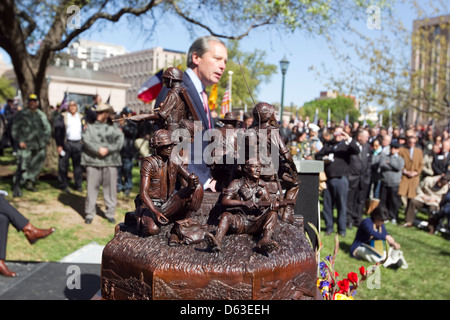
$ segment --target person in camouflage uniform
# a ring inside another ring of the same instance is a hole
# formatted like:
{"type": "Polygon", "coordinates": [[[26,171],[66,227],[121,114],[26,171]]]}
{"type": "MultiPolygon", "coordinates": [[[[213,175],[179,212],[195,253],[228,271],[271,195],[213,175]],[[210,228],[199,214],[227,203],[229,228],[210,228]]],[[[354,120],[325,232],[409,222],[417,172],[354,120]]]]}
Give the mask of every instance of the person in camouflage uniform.
{"type": "MultiPolygon", "coordinates": [[[[36,94],[30,94],[28,101],[28,107],[23,110],[16,115],[12,128],[12,137],[19,143],[19,148],[17,153],[18,167],[19,174],[14,175],[14,185],[25,185],[26,190],[35,191],[35,181],[43,166],[46,156],[46,146],[51,135],[51,127],[46,115],[42,110],[38,109],[38,102],[36,94]]],[[[20,191],[14,194],[20,196],[20,191]]]]}

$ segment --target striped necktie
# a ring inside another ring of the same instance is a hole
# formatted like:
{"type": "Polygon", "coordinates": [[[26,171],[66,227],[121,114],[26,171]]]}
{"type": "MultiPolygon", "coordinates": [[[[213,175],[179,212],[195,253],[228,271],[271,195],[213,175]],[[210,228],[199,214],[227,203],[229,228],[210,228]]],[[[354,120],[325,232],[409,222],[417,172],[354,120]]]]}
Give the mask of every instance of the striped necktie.
{"type": "Polygon", "coordinates": [[[204,89],[202,92],[203,103],[205,112],[207,117],[208,123],[208,128],[206,129],[210,129],[211,127],[210,114],[209,112],[208,101],[207,95],[204,89]]]}

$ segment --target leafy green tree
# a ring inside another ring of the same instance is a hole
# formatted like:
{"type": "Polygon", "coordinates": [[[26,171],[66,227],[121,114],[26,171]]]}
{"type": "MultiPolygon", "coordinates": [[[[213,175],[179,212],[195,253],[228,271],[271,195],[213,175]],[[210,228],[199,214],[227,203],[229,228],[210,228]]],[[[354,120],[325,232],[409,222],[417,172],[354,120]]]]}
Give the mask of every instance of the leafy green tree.
{"type": "Polygon", "coordinates": [[[227,46],[228,52],[228,61],[225,73],[220,80],[218,86],[218,94],[217,103],[219,110],[222,99],[228,84],[229,76],[227,72],[232,70],[232,103],[233,107],[243,109],[246,104],[250,110],[253,106],[253,102],[252,97],[256,100],[258,92],[258,86],[264,82],[268,82],[277,69],[277,65],[265,63],[266,52],[262,50],[257,49],[252,52],[243,52],[239,50],[239,43],[236,39],[228,42],[227,46]]]}
{"type": "Polygon", "coordinates": [[[15,95],[15,91],[14,87],[11,86],[10,80],[3,76],[1,77],[0,78],[0,103],[3,103],[7,100],[5,99],[10,99],[14,97],[15,95]]]}
{"type": "MultiPolygon", "coordinates": [[[[450,90],[449,86],[450,62],[449,49],[450,23],[449,15],[450,9],[447,1],[439,1],[423,0],[419,1],[399,1],[411,7],[415,14],[416,23],[405,25],[401,19],[401,15],[392,8],[381,11],[380,29],[370,30],[366,28],[351,26],[345,34],[329,39],[330,48],[341,71],[337,73],[330,73],[325,65],[323,72],[318,72],[319,77],[328,79],[327,86],[339,91],[358,96],[362,104],[375,104],[391,111],[397,116],[392,119],[397,119],[399,114],[405,113],[407,117],[406,124],[412,124],[418,120],[426,123],[431,119],[443,119],[442,124],[446,125],[450,116],[450,90]]],[[[388,121],[384,115],[383,122],[388,121]]]]}
{"type": "Polygon", "coordinates": [[[360,112],[354,107],[354,103],[352,99],[347,97],[339,96],[333,99],[319,100],[315,100],[307,102],[299,109],[298,114],[304,118],[309,115],[310,121],[313,121],[317,110],[318,110],[318,118],[322,119],[326,122],[328,118],[328,110],[330,110],[330,120],[338,123],[342,120],[345,120],[348,113],[350,123],[357,121],[360,116],[360,112]]]}

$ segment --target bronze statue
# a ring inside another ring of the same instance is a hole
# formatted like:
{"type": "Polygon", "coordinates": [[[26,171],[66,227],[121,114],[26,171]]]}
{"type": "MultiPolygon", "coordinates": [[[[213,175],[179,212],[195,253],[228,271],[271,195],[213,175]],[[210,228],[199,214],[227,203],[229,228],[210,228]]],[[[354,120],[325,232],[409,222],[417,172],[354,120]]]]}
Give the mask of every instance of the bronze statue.
{"type": "Polygon", "coordinates": [[[213,252],[217,252],[221,251],[222,240],[227,232],[239,234],[247,234],[258,235],[262,234],[262,238],[257,243],[255,250],[262,253],[268,253],[278,249],[278,243],[271,238],[278,219],[277,208],[278,210],[278,202],[273,203],[270,198],[269,193],[266,187],[266,182],[260,179],[261,173],[261,165],[259,161],[255,159],[248,159],[243,168],[246,177],[233,180],[227,188],[222,193],[223,197],[221,203],[225,208],[226,211],[221,215],[218,229],[215,236],[210,233],[205,234],[205,238],[213,252]]]}
{"type": "Polygon", "coordinates": [[[221,132],[218,151],[219,152],[212,155],[215,160],[211,166],[212,177],[217,181],[215,188],[218,192],[222,191],[234,178],[237,178],[237,129],[237,125],[240,121],[235,113],[231,112],[225,114],[224,119],[219,119],[225,125],[217,130],[221,132]]]}
{"type": "Polygon", "coordinates": [[[294,224],[293,209],[299,188],[296,167],[289,152],[279,134],[273,106],[266,103],[259,103],[254,107],[252,132],[245,137],[253,139],[257,146],[267,144],[268,153],[244,154],[244,161],[239,157],[237,119],[235,115],[229,112],[222,121],[226,124],[220,131],[219,147],[214,149],[212,168],[214,177],[220,182],[216,187],[223,192],[205,191],[197,176],[188,172],[186,164],[171,151],[177,142],[172,141],[171,133],[177,128],[186,128],[193,134],[193,120],[198,120],[185,90],[181,85],[182,74],[175,68],[168,68],[163,76],[165,84],[170,90],[156,113],[141,115],[128,118],[133,121],[156,121],[159,128],[150,142],[156,153],[143,159],[141,166],[140,194],[135,199],[135,212],[126,213],[124,223],[117,226],[114,237],[105,247],[102,257],[102,275],[101,294],[104,299],[265,299],[315,299],[321,296],[316,287],[317,274],[317,263],[314,252],[307,241],[302,224],[294,224]],[[280,166],[270,166],[273,158],[280,160],[280,166]],[[222,252],[218,255],[207,254],[207,251],[222,252]],[[179,244],[188,244],[180,247],[173,247],[179,244]]]}
{"type": "MultiPolygon", "coordinates": [[[[140,234],[145,236],[159,234],[161,225],[169,224],[169,217],[182,215],[184,218],[191,212],[198,210],[202,202],[203,196],[203,186],[198,182],[198,177],[188,172],[184,165],[171,161],[171,154],[174,144],[171,140],[169,131],[160,128],[155,134],[151,141],[152,148],[155,148],[156,154],[145,158],[142,162],[140,173],[141,177],[140,188],[140,193],[136,198],[135,202],[136,206],[136,217],[137,227],[140,234]],[[181,178],[182,188],[175,192],[175,187],[178,176],[181,178]]],[[[175,244],[177,240],[174,235],[170,242],[175,244]]]]}
{"type": "MultiPolygon", "coordinates": [[[[289,150],[286,146],[278,131],[278,124],[275,118],[275,111],[273,105],[261,102],[256,105],[253,110],[254,121],[251,127],[252,130],[247,141],[249,152],[246,156],[251,156],[250,148],[256,149],[258,156],[262,163],[262,169],[261,178],[269,183],[269,189],[283,197],[286,200],[293,200],[297,198],[299,187],[299,182],[297,178],[297,169],[289,150]],[[267,143],[267,154],[261,153],[259,144],[267,143]],[[274,167],[274,159],[279,161],[279,168],[274,167]],[[286,192],[283,196],[282,192],[283,188],[286,192]],[[272,157],[279,157],[277,159],[272,157]]],[[[294,223],[294,204],[286,206],[281,212],[281,220],[287,222],[294,223]]]]}
{"type": "Polygon", "coordinates": [[[168,67],[162,76],[164,84],[169,90],[166,97],[162,103],[158,106],[159,108],[156,113],[153,113],[137,115],[126,118],[126,119],[137,122],[140,121],[154,121],[158,123],[160,128],[166,129],[171,132],[179,128],[187,129],[191,134],[192,137],[194,128],[193,122],[194,120],[198,121],[199,120],[193,106],[186,89],[182,86],[183,76],[182,72],[178,68],[172,67],[168,67]]]}

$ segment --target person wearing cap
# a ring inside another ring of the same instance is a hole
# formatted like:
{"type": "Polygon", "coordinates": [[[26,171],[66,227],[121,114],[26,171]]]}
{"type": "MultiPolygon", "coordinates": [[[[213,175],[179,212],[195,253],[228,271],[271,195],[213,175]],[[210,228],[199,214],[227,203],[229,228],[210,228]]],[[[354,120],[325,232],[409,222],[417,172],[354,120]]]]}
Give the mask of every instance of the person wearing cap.
{"type": "Polygon", "coordinates": [[[120,153],[124,140],[124,136],[120,129],[110,121],[110,115],[114,113],[113,108],[106,104],[99,104],[96,110],[96,121],[92,124],[88,124],[86,129],[82,135],[83,150],[81,159],[81,163],[86,169],[87,190],[85,204],[85,223],[90,224],[96,214],[96,202],[100,186],[103,186],[103,196],[105,201],[106,209],[105,216],[109,222],[114,223],[117,200],[117,167],[122,165],[120,153]]]}
{"type": "MultiPolygon", "coordinates": [[[[21,170],[20,179],[17,175],[13,178],[21,180],[19,181],[14,181],[14,184],[18,183],[20,186],[25,185],[25,188],[30,191],[36,191],[35,186],[35,181],[43,166],[46,156],[46,147],[51,135],[51,126],[45,113],[38,108],[38,97],[34,94],[30,94],[28,101],[28,107],[17,114],[14,120],[12,128],[12,133],[13,139],[17,141],[19,146],[17,154],[18,166],[21,170]]],[[[17,195],[22,195],[19,191],[17,195]]]]}
{"type": "Polygon", "coordinates": [[[82,117],[78,110],[78,106],[76,101],[70,101],[68,107],[67,111],[63,111],[55,120],[53,124],[54,129],[54,133],[53,135],[57,146],[58,160],[58,180],[60,189],[69,193],[68,182],[69,160],[72,159],[73,174],[75,183],[74,185],[74,189],[81,192],[82,190],[83,174],[83,169],[81,165],[81,156],[83,147],[81,142],[82,132],[82,117]]]}
{"type": "Polygon", "coordinates": [[[320,140],[319,135],[320,127],[313,123],[308,124],[309,130],[309,139],[311,147],[311,155],[314,160],[314,158],[316,153],[320,151],[322,149],[323,145],[321,141],[320,140]]]}
{"type": "MultiPolygon", "coordinates": [[[[174,216],[179,217],[198,210],[203,200],[203,187],[195,174],[189,172],[184,165],[179,161],[175,161],[176,157],[171,157],[175,143],[171,139],[170,132],[164,129],[160,129],[155,132],[154,137],[150,140],[151,147],[155,149],[155,154],[147,157],[141,162],[140,177],[140,192],[135,200],[136,209],[135,213],[137,228],[140,234],[144,236],[156,235],[160,233],[162,225],[167,225],[174,216]],[[177,191],[175,190],[177,179],[181,184],[181,189],[177,191]]],[[[168,244],[173,245],[177,244],[179,239],[173,233],[168,244]]]]}
{"type": "MultiPolygon", "coordinates": [[[[296,199],[299,191],[299,183],[297,175],[297,168],[293,158],[289,150],[286,146],[278,130],[279,127],[275,117],[275,109],[273,105],[263,102],[256,104],[252,111],[254,120],[252,126],[246,132],[246,138],[245,147],[248,152],[245,156],[245,161],[252,157],[257,156],[261,163],[261,179],[273,186],[271,190],[277,190],[284,200],[292,200],[296,199]]],[[[294,205],[290,204],[281,210],[281,220],[292,224],[294,221],[294,205]]]]}
{"type": "Polygon", "coordinates": [[[380,199],[379,206],[383,206],[387,209],[388,215],[387,219],[391,220],[392,223],[396,223],[398,219],[398,210],[401,205],[401,199],[398,191],[402,175],[402,171],[404,167],[405,161],[399,154],[400,144],[396,141],[392,141],[389,146],[390,155],[387,155],[382,151],[378,162],[381,176],[380,199]]]}

